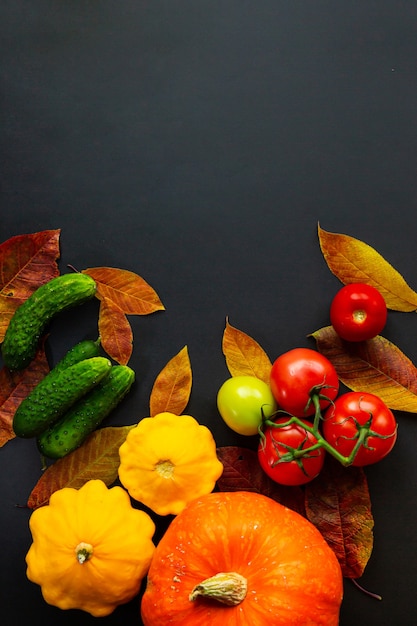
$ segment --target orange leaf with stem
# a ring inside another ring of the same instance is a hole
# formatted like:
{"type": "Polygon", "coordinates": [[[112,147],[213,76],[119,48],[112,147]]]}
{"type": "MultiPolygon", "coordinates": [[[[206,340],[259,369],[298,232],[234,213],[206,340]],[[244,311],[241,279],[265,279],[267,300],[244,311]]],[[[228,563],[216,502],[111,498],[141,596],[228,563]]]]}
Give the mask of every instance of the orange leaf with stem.
{"type": "Polygon", "coordinates": [[[185,346],[167,363],[156,378],[150,396],[150,416],[154,416],[162,412],[170,412],[178,415],[182,414],[188,403],[190,396],[192,384],[192,371],[187,346],[185,346]]]}
{"type": "Polygon", "coordinates": [[[320,246],[325,260],[330,270],[343,284],[354,283],[366,283],[378,289],[383,296],[389,309],[406,312],[415,311],[417,307],[417,294],[407,283],[401,274],[388,263],[374,248],[359,240],[347,235],[327,232],[318,226],[318,230],[320,246]]]}
{"type": "Polygon", "coordinates": [[[124,312],[120,309],[110,300],[102,299],[100,303],[98,328],[99,330],[101,344],[106,353],[113,359],[121,365],[126,365],[131,357],[133,346],[133,333],[129,322],[124,312]]]}
{"type": "Polygon", "coordinates": [[[27,504],[29,508],[34,509],[47,504],[52,493],[59,489],[66,487],[72,487],[78,489],[90,479],[101,479],[108,487],[118,478],[118,468],[120,463],[119,454],[119,447],[124,442],[129,431],[135,425],[118,427],[107,427],[99,429],[90,434],[86,440],[80,447],[51,465],[45,470],[29,496],[27,504]]]}
{"type": "Polygon", "coordinates": [[[222,344],[222,348],[230,374],[234,376],[246,375],[247,376],[254,376],[269,384],[272,364],[268,356],[258,342],[244,332],[234,327],[226,319],[226,326],[223,335],[222,344]]]}
{"type": "Polygon", "coordinates": [[[331,325],[317,330],[312,335],[316,341],[318,350],[332,362],[341,381],[351,390],[369,392],[379,396],[391,409],[417,413],[417,369],[408,357],[394,344],[382,336],[378,336],[366,342],[348,342],[341,340],[331,325]]]}
{"type": "Polygon", "coordinates": [[[38,287],[60,274],[56,261],[60,255],[59,245],[60,229],[40,231],[36,233],[14,236],[0,245],[0,342],[3,341],[9,322],[15,311],[38,287]]]}
{"type": "Polygon", "coordinates": [[[159,310],[164,310],[164,307],[159,297],[153,288],[141,277],[133,272],[122,269],[107,267],[97,267],[83,270],[82,272],[91,276],[97,282],[97,297],[101,300],[109,300],[113,303],[126,314],[135,315],[146,315],[159,310]]]}
{"type": "Polygon", "coordinates": [[[17,372],[11,372],[4,366],[0,371],[0,447],[15,437],[12,426],[14,415],[18,407],[23,400],[46,375],[49,371],[49,367],[43,345],[39,348],[34,358],[28,367],[21,371],[17,372]]]}

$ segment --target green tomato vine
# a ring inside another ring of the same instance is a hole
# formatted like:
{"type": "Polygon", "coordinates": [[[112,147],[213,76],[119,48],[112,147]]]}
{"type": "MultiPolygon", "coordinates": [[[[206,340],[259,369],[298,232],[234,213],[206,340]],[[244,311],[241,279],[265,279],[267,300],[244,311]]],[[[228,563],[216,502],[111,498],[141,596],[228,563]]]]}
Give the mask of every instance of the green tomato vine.
{"type": "Polygon", "coordinates": [[[367,442],[370,437],[385,439],[392,437],[392,435],[383,435],[371,429],[373,415],[369,413],[369,418],[364,424],[360,424],[353,415],[345,419],[352,419],[356,428],[356,433],[353,438],[357,440],[349,455],[343,455],[322,436],[320,429],[321,424],[324,418],[320,406],[320,400],[326,400],[331,404],[335,404],[322,392],[328,385],[314,386],[310,391],[310,397],[306,408],[312,403],[315,408],[314,419],[310,425],[300,418],[289,414],[281,410],[276,411],[271,417],[265,417],[262,411],[262,421],[259,427],[259,434],[262,442],[265,437],[263,430],[267,427],[281,429],[289,426],[295,424],[305,431],[313,435],[317,442],[311,446],[305,447],[302,444],[296,448],[290,446],[282,442],[279,442],[280,447],[285,448],[288,452],[278,455],[276,463],[283,463],[295,461],[303,469],[302,459],[307,458],[315,451],[319,449],[323,449],[332,456],[345,467],[352,465],[361,447],[372,449],[367,442]],[[281,415],[288,415],[288,420],[284,422],[276,423],[273,418],[281,415]]]}

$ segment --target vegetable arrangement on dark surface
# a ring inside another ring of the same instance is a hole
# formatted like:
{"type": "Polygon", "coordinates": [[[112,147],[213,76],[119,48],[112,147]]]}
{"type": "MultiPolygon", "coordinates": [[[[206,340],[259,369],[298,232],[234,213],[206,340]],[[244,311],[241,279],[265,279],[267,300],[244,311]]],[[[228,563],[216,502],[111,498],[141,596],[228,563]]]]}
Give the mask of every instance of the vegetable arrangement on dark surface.
{"type": "MultiPolygon", "coordinates": [[[[264,622],[287,624],[291,616],[304,624],[337,624],[342,596],[342,576],[355,580],[362,575],[373,549],[371,502],[363,467],[381,461],[392,449],[397,439],[396,410],[417,412],[415,365],[393,344],[381,336],[388,309],[415,311],[417,296],[398,273],[372,248],[350,237],[325,232],[319,227],[320,246],[329,267],[349,288],[349,299],[335,297],[332,312],[333,325],[311,333],[318,350],[296,347],[271,361],[258,342],[227,322],[221,345],[231,377],[220,387],[217,399],[219,414],[231,430],[248,438],[248,448],[217,447],[210,429],[184,413],[191,393],[192,374],[186,346],[167,363],[155,380],[150,399],[150,416],[126,427],[101,426],[134,385],[135,373],[127,364],[132,350],[132,336],[127,314],[142,315],[165,309],[155,291],[138,274],[114,268],[94,268],[56,277],[55,259],[59,256],[57,230],[20,236],[2,244],[4,256],[27,252],[34,259],[33,242],[45,253],[48,270],[32,282],[30,294],[10,302],[0,313],[3,343],[4,374],[8,379],[15,409],[0,416],[9,429],[2,445],[15,436],[34,439],[42,456],[51,460],[29,497],[33,544],[28,553],[28,578],[40,585],[46,601],[62,608],[78,608],[96,615],[106,615],[135,596],[149,570],[148,584],[141,600],[144,625],[155,626],[172,618],[179,624],[192,624],[199,616],[212,623],[224,620],[231,605],[240,625],[258,623],[250,608],[255,592],[252,565],[246,579],[232,555],[239,552],[226,544],[244,540],[262,541],[253,492],[278,514],[291,515],[292,530],[285,542],[297,565],[279,573],[266,567],[267,576],[278,584],[281,574],[296,592],[297,602],[285,606],[284,590],[276,591],[273,608],[265,592],[256,595],[264,622]],[[113,493],[113,488],[149,510],[143,513],[149,541],[155,530],[151,516],[175,516],[155,551],[151,550],[134,577],[122,529],[90,534],[98,518],[86,507],[84,535],[73,551],[76,567],[82,567],[83,586],[61,585],[58,559],[56,568],[48,568],[44,520],[82,493],[113,493]],[[84,341],[73,347],[53,369],[45,372],[45,335],[50,319],[68,307],[95,297],[100,300],[97,341],[84,341]],[[207,524],[206,534],[225,523],[219,550],[224,561],[222,571],[216,571],[211,547],[202,545],[203,529],[185,520],[197,510],[207,524]],[[95,562],[110,568],[116,555],[120,562],[119,577],[110,580],[112,599],[96,595],[95,562]],[[321,557],[310,554],[303,570],[303,553],[294,538],[305,531],[322,539],[321,557]],[[168,579],[174,582],[179,603],[157,604],[168,579]],[[227,524],[219,508],[221,500],[227,508],[233,501],[240,502],[227,524]],[[334,533],[334,519],[325,506],[333,497],[341,523],[334,533]],[[186,556],[185,543],[200,545],[200,555],[186,556]],[[164,553],[166,542],[174,556],[179,549],[182,559],[164,553]],[[364,292],[373,298],[376,308],[363,299],[364,292]],[[216,502],[217,519],[210,510],[210,502],[216,502]],[[23,395],[16,387],[26,380],[23,395]],[[334,570],[331,576],[325,573],[327,565],[334,570]],[[119,479],[123,487],[111,487],[119,479]],[[350,546],[347,535],[356,537],[350,546]],[[322,572],[314,569],[320,560],[322,572]],[[256,437],[256,450],[250,449],[256,437]]],[[[13,300],[13,274],[3,288],[13,300]]],[[[280,537],[271,535],[275,550],[280,537]]],[[[278,559],[287,557],[283,548],[278,559]]]]}

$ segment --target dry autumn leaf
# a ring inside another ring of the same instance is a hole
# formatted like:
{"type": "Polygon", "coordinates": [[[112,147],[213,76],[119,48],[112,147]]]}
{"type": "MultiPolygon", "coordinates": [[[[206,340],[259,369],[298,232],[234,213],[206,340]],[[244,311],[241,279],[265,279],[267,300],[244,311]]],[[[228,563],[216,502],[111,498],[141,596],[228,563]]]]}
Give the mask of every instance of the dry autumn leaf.
{"type": "Polygon", "coordinates": [[[51,494],[59,489],[66,487],[80,488],[84,483],[91,479],[101,479],[108,487],[118,478],[118,468],[120,463],[119,454],[119,447],[125,440],[128,433],[135,425],[117,427],[107,427],[96,430],[87,438],[83,445],[68,455],[58,460],[46,469],[32,491],[28,499],[27,505],[30,509],[35,509],[48,503],[51,494]]]}
{"type": "Polygon", "coordinates": [[[226,364],[231,375],[236,376],[245,375],[254,376],[269,384],[272,363],[263,348],[252,337],[240,330],[234,327],[226,319],[226,324],[222,341],[222,349],[226,360],[226,364]]]}
{"type": "Polygon", "coordinates": [[[150,416],[154,416],[162,412],[170,412],[176,415],[181,415],[189,402],[192,384],[192,371],[187,346],[185,346],[169,361],[156,378],[150,396],[150,416]]]}
{"type": "Polygon", "coordinates": [[[97,282],[97,298],[109,300],[127,315],[146,315],[161,310],[165,309],[159,297],[153,288],[140,276],[130,271],[122,269],[107,267],[97,267],[83,270],[83,273],[90,275],[97,282]]]}
{"type": "Polygon", "coordinates": [[[142,277],[128,270],[108,267],[97,267],[83,270],[82,273],[87,274],[95,280],[97,285],[97,297],[100,301],[99,318],[98,325],[103,348],[111,358],[122,365],[126,365],[131,357],[133,346],[133,333],[126,315],[145,315],[165,309],[156,292],[142,277]]]}
{"type": "Polygon", "coordinates": [[[46,375],[49,371],[49,367],[43,346],[41,346],[29,366],[24,370],[12,373],[4,366],[0,371],[0,447],[15,437],[12,426],[14,414],[16,410],[22,401],[46,375]]]}
{"type": "Polygon", "coordinates": [[[222,463],[224,468],[221,476],[217,482],[217,486],[220,491],[248,491],[260,493],[275,500],[305,516],[304,499],[303,490],[299,487],[291,487],[280,485],[269,478],[263,471],[258,461],[257,453],[252,450],[244,448],[232,446],[226,446],[217,448],[217,456],[222,463]]]}
{"type": "Polygon", "coordinates": [[[362,575],[373,549],[373,530],[374,522],[371,510],[371,503],[366,476],[362,468],[351,467],[346,468],[329,456],[320,475],[305,486],[305,500],[307,517],[320,531],[336,554],[342,569],[343,576],[350,578],[357,578],[362,575]]]}
{"type": "Polygon", "coordinates": [[[103,299],[100,303],[98,327],[100,336],[101,344],[106,353],[114,360],[121,365],[126,365],[130,359],[133,349],[133,333],[129,322],[125,314],[111,300],[103,299]]]}
{"type": "Polygon", "coordinates": [[[411,361],[397,346],[381,336],[375,338],[365,342],[346,342],[339,338],[331,325],[318,330],[312,334],[317,343],[317,349],[332,362],[342,383],[352,390],[370,392],[380,397],[391,409],[417,413],[417,369],[411,361]]]}
{"type": "Polygon", "coordinates": [[[18,306],[24,302],[38,287],[60,274],[56,261],[60,255],[59,245],[60,229],[40,231],[36,233],[16,236],[9,239],[0,245],[0,342],[2,342],[10,320],[18,306]]]}
{"type": "Polygon", "coordinates": [[[319,227],[318,231],[320,246],[325,260],[332,273],[344,284],[359,282],[368,284],[378,289],[383,296],[389,309],[406,312],[415,311],[417,307],[417,294],[406,282],[402,275],[395,269],[373,248],[360,240],[347,235],[327,232],[319,227]]]}

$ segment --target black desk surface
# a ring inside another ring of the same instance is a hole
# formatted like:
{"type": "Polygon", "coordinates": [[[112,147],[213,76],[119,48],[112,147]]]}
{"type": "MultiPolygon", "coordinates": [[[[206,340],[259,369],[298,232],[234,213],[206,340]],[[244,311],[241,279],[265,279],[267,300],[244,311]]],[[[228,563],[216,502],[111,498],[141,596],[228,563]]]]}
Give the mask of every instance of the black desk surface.
{"type": "MultiPolygon", "coordinates": [[[[0,241],[18,234],[62,228],[60,270],[106,265],[138,272],[156,289],[166,307],[165,313],[132,318],[135,346],[130,363],[137,373],[137,385],[111,422],[125,425],[147,415],[150,390],[157,372],[186,344],[193,369],[193,388],[188,412],[211,427],[219,445],[242,444],[220,420],[215,406],[216,391],[228,375],[220,346],[225,319],[256,338],[272,358],[297,345],[312,346],[306,335],[328,323],[328,305],[339,283],[328,269],[318,247],[317,222],[326,230],[349,234],[372,245],[405,276],[411,286],[417,287],[417,220],[417,5],[414,1],[284,2],[277,0],[185,0],[53,2],[3,2],[1,13],[2,156],[0,241]]],[[[375,548],[361,583],[382,595],[382,602],[368,598],[347,581],[340,626],[416,624],[417,545],[415,523],[417,503],[417,418],[400,415],[399,439],[392,454],[382,463],[367,470],[375,521],[375,548]]],[[[63,612],[44,604],[38,587],[26,581],[24,559],[29,544],[28,511],[14,506],[25,501],[40,473],[39,458],[32,441],[13,440],[0,450],[1,513],[1,624],[94,624],[95,619],[81,612],[63,612]]],[[[93,308],[58,319],[51,329],[50,348],[53,358],[92,330],[96,312],[93,308]]],[[[414,314],[390,313],[385,334],[417,363],[417,320],[414,314]]],[[[139,624],[137,600],[104,619],[105,624],[139,624]]]]}

